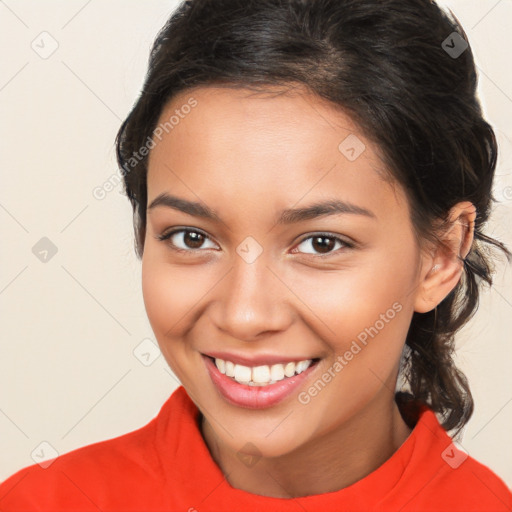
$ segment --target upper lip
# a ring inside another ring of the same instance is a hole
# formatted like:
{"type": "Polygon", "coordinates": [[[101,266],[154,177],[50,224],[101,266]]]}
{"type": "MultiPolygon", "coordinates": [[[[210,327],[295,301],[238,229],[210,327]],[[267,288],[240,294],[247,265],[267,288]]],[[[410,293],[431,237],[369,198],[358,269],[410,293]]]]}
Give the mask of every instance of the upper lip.
{"type": "Polygon", "coordinates": [[[296,362],[315,358],[311,357],[284,355],[267,354],[253,355],[247,355],[224,352],[215,352],[202,353],[204,355],[216,359],[220,359],[230,361],[237,364],[254,367],[254,366],[271,365],[283,363],[296,362]]]}

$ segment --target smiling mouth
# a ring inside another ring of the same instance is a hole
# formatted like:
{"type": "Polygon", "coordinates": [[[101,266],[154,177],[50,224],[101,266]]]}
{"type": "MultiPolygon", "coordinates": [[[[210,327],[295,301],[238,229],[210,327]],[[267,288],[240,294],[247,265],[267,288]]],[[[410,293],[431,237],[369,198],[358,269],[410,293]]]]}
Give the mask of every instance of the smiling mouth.
{"type": "Polygon", "coordinates": [[[244,384],[250,386],[267,386],[300,374],[319,360],[317,359],[307,359],[299,361],[280,364],[251,366],[241,365],[228,360],[210,357],[213,362],[220,373],[229,377],[240,384],[244,384]]]}
{"type": "Polygon", "coordinates": [[[319,358],[299,360],[267,365],[258,364],[251,367],[228,360],[202,354],[209,375],[213,384],[222,397],[231,404],[240,407],[255,409],[260,409],[270,407],[279,403],[299,389],[315,372],[318,366],[319,358]]]}

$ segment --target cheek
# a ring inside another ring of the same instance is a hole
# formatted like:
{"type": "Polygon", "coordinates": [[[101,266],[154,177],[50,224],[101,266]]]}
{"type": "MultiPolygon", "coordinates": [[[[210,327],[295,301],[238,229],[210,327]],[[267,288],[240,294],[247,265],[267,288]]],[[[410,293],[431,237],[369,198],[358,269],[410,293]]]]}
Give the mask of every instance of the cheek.
{"type": "Polygon", "coordinates": [[[175,338],[181,336],[190,320],[188,315],[193,314],[194,306],[207,288],[204,282],[191,267],[178,267],[168,264],[160,258],[154,257],[149,249],[143,256],[142,267],[142,291],[147,315],[159,343],[165,342],[166,338],[175,338]]]}
{"type": "Polygon", "coordinates": [[[309,404],[318,417],[330,417],[329,424],[345,420],[362,408],[380,392],[394,389],[396,372],[411,319],[410,308],[406,302],[409,282],[407,276],[398,278],[383,273],[384,265],[377,269],[372,264],[366,271],[353,269],[343,273],[317,275],[309,279],[303,279],[295,291],[309,307],[313,313],[309,317],[317,334],[330,349],[331,355],[323,361],[316,381],[308,388],[304,390],[299,398],[300,404],[309,404]]]}
{"type": "Polygon", "coordinates": [[[339,340],[342,344],[346,342],[347,338],[354,338],[366,328],[372,326],[377,323],[377,327],[382,329],[383,323],[387,326],[398,317],[397,310],[407,309],[406,304],[411,285],[411,279],[404,275],[398,276],[394,273],[388,272],[384,266],[370,265],[366,267],[348,269],[337,273],[325,273],[319,272],[297,275],[294,284],[293,291],[307,306],[312,313],[318,320],[327,339],[339,340]]]}
{"type": "Polygon", "coordinates": [[[194,271],[192,266],[174,266],[163,260],[161,256],[153,257],[150,250],[144,253],[142,265],[142,288],[145,307],[148,319],[163,356],[174,373],[178,378],[189,390],[194,389],[196,380],[195,373],[192,369],[198,364],[197,355],[188,341],[187,334],[194,325],[198,315],[198,304],[207,291],[213,284],[208,284],[208,276],[204,275],[199,276],[197,270],[194,271]]]}

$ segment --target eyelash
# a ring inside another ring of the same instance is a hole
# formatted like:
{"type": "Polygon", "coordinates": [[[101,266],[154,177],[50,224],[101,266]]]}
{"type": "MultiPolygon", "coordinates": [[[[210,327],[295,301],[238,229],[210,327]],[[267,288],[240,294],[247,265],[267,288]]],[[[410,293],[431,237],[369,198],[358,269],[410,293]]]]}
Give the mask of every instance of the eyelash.
{"type": "MultiPolygon", "coordinates": [[[[178,228],[154,237],[163,242],[168,242],[167,245],[174,251],[191,255],[202,250],[203,249],[192,249],[188,250],[179,248],[172,244],[169,240],[172,236],[178,233],[184,233],[189,232],[201,234],[204,237],[211,241],[210,237],[200,230],[194,229],[178,228]]],[[[305,237],[299,241],[297,245],[301,245],[306,240],[317,238],[325,238],[332,239],[342,244],[343,248],[347,250],[353,249],[355,245],[331,233],[325,232],[319,232],[305,237]]],[[[325,254],[319,254],[303,253],[308,256],[318,258],[327,258],[338,252],[340,248],[325,254]]]]}

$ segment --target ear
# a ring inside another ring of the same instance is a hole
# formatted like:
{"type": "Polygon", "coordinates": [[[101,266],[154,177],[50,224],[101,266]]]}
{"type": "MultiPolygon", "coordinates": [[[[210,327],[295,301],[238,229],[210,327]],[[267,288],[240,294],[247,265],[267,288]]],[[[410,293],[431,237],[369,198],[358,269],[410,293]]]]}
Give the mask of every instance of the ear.
{"type": "Polygon", "coordinates": [[[423,254],[422,258],[420,276],[414,304],[416,312],[424,313],[432,310],[455,288],[461,277],[463,270],[463,261],[469,252],[473,243],[476,214],[476,208],[471,202],[465,201],[457,204],[450,210],[447,220],[447,226],[439,237],[441,241],[427,254],[423,254]]]}

